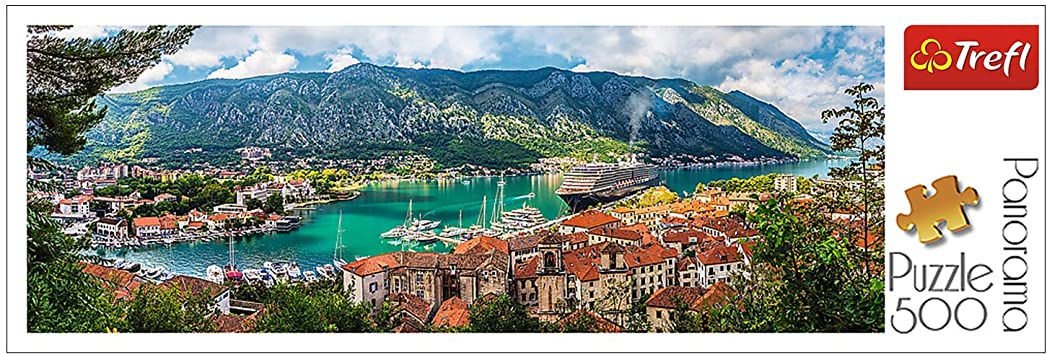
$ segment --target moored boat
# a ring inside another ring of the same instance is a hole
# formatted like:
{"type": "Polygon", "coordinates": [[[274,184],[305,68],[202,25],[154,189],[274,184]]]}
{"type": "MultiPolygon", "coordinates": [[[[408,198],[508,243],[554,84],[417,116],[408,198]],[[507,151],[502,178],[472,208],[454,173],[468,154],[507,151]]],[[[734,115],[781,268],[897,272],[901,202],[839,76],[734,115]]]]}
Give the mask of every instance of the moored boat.
{"type": "Polygon", "coordinates": [[[225,277],[222,268],[216,265],[210,265],[206,270],[206,279],[211,282],[220,284],[225,282],[225,277]]]}
{"type": "Polygon", "coordinates": [[[259,269],[244,269],[243,272],[243,276],[245,280],[252,283],[262,281],[261,272],[259,269]]]}
{"type": "Polygon", "coordinates": [[[291,261],[287,267],[288,278],[292,281],[300,281],[302,278],[302,272],[299,267],[297,263],[291,261]]]}

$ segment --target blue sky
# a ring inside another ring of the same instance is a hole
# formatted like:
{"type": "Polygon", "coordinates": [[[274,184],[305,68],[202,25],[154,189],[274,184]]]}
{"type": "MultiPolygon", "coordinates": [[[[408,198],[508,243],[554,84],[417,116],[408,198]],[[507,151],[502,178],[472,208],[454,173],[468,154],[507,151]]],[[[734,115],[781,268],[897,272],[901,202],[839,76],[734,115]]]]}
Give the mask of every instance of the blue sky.
{"type": "MultiPolygon", "coordinates": [[[[460,27],[299,27],[204,27],[199,29],[187,46],[144,73],[134,82],[115,88],[112,92],[129,92],[160,85],[190,82],[212,78],[237,78],[286,72],[335,71],[357,62],[406,67],[430,67],[469,71],[483,69],[532,69],[550,66],[577,71],[603,70],[658,78],[680,77],[727,91],[737,89],[774,104],[820,137],[826,137],[834,125],[821,123],[820,110],[847,104],[850,100],[842,94],[842,89],[861,81],[874,83],[881,98],[884,79],[882,27],[460,27]]],[[[104,37],[120,28],[79,26],[58,34],[67,37],[104,37]]]]}

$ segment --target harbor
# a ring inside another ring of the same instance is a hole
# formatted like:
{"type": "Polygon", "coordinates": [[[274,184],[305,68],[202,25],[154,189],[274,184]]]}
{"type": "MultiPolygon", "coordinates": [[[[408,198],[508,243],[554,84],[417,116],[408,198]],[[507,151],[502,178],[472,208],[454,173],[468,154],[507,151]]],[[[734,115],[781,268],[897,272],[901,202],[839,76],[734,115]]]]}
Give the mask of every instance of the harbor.
{"type": "MultiPolygon", "coordinates": [[[[343,217],[345,260],[352,262],[357,258],[399,250],[445,252],[453,248],[456,243],[438,235],[432,243],[405,242],[399,239],[381,238],[381,234],[403,224],[409,204],[417,218],[440,222],[443,230],[457,226],[461,214],[464,229],[475,224],[483,209],[485,224],[490,227],[493,205],[498,188],[499,177],[475,177],[475,178],[378,182],[367,185],[356,199],[315,205],[316,210],[293,212],[302,219],[299,229],[286,233],[266,233],[236,238],[237,263],[241,269],[261,269],[264,263],[279,260],[295,261],[305,269],[331,263],[340,211],[343,217]]],[[[203,277],[208,265],[224,265],[228,259],[227,240],[222,239],[204,243],[185,243],[96,251],[101,255],[111,258],[119,257],[153,267],[160,266],[177,273],[203,277]]],[[[670,189],[680,194],[693,192],[695,184],[735,177],[742,178],[773,173],[782,173],[809,176],[817,174],[825,177],[829,168],[847,164],[848,160],[823,160],[771,165],[659,171],[660,178],[670,189]]],[[[546,220],[555,220],[569,214],[566,205],[555,192],[562,180],[562,175],[505,176],[504,210],[512,211],[526,206],[536,208],[546,220]]]]}

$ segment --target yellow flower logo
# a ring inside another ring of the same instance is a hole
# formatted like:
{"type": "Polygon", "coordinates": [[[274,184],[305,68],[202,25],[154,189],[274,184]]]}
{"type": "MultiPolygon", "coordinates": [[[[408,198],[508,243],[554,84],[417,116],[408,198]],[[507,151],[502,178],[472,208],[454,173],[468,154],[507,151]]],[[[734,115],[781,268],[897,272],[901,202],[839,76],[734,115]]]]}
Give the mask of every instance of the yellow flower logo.
{"type": "Polygon", "coordinates": [[[929,38],[922,43],[919,51],[914,51],[910,57],[910,63],[912,67],[918,70],[926,70],[930,73],[932,73],[936,70],[946,70],[952,63],[952,59],[950,54],[943,50],[939,41],[933,38],[929,38]],[[927,46],[932,43],[938,48],[933,54],[929,53],[927,46]],[[927,61],[920,63],[916,60],[917,55],[928,56],[927,61]],[[936,59],[940,56],[944,56],[944,63],[939,63],[936,59]]]}

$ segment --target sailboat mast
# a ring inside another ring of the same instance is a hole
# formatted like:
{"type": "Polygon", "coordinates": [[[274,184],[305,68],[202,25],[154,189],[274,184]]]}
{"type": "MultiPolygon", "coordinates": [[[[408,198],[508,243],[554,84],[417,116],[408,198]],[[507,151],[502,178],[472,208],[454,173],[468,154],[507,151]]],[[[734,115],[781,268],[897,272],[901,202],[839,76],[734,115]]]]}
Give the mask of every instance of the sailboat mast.
{"type": "Polygon", "coordinates": [[[340,252],[342,247],[342,235],[343,231],[342,226],[342,213],[340,210],[339,216],[338,225],[336,233],[336,243],[333,258],[333,260],[341,260],[340,256],[340,252]]]}
{"type": "Polygon", "coordinates": [[[230,269],[235,269],[235,250],[234,245],[235,241],[233,238],[232,234],[230,234],[229,247],[229,259],[230,257],[229,265],[230,269]]]}
{"type": "Polygon", "coordinates": [[[482,228],[486,222],[486,207],[487,197],[488,196],[484,195],[481,206],[480,214],[479,215],[476,224],[481,226],[482,228]]]}
{"type": "Polygon", "coordinates": [[[411,199],[410,201],[409,199],[409,204],[406,217],[405,219],[404,226],[407,227],[410,225],[413,215],[412,211],[413,207],[413,199],[411,199]]]}

